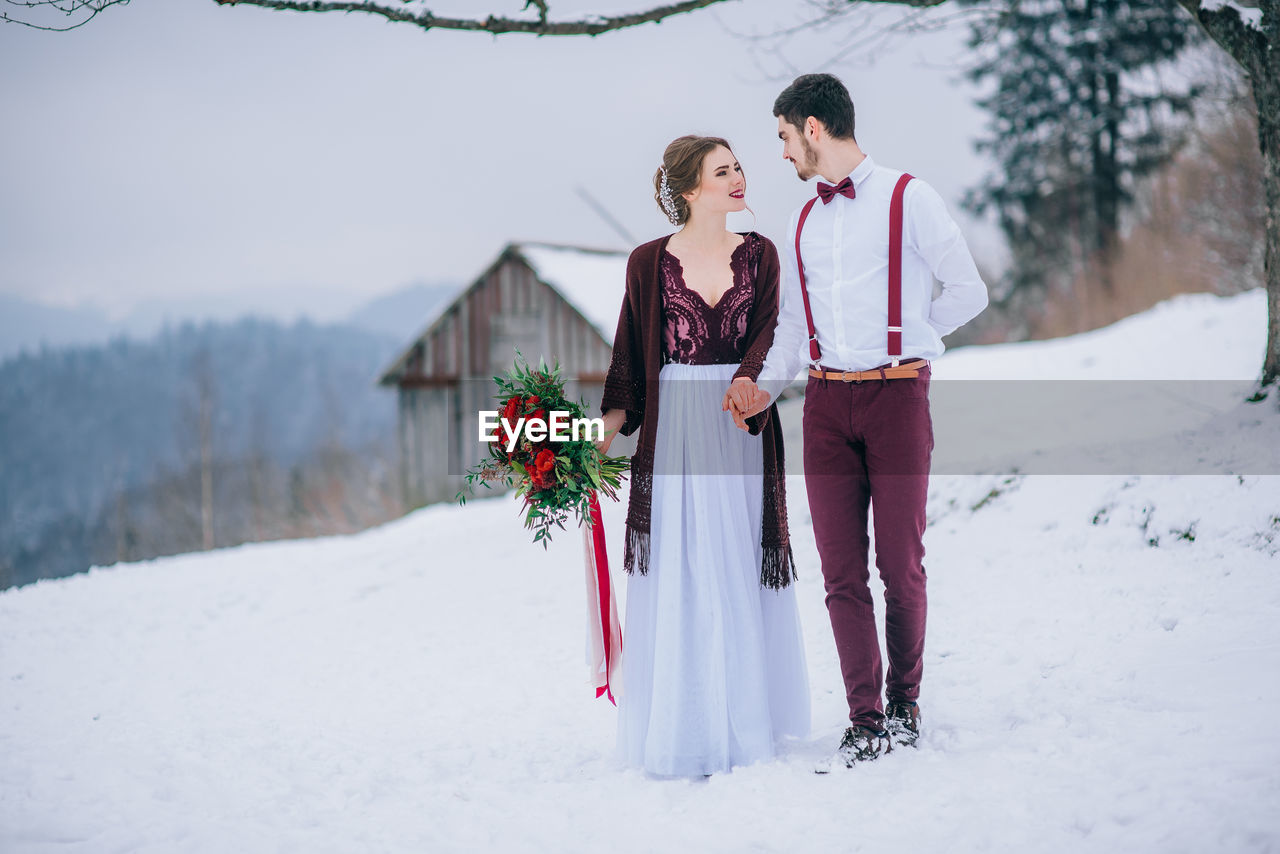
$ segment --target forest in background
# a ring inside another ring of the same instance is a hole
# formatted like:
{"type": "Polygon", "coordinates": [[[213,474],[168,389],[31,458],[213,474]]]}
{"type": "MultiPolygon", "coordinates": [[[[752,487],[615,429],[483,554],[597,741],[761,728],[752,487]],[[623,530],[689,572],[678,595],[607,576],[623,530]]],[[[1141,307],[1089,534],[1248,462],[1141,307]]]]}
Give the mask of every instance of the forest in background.
{"type": "Polygon", "coordinates": [[[105,345],[23,354],[0,365],[0,507],[0,587],[82,571],[92,566],[259,540],[355,531],[402,514],[394,466],[395,395],[373,385],[378,371],[401,341],[355,328],[246,319],[238,322],[179,326],[143,343],[122,338],[105,345]]]}

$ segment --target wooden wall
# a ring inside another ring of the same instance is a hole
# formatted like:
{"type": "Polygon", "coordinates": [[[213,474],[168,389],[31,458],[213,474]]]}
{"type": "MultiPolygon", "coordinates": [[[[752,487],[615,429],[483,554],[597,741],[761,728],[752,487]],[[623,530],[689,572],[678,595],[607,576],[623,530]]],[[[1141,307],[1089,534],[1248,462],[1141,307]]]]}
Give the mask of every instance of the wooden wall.
{"type": "Polygon", "coordinates": [[[551,288],[538,281],[527,264],[508,252],[450,308],[416,346],[399,385],[399,442],[404,495],[410,506],[451,500],[464,485],[461,474],[481,459],[486,449],[477,439],[479,410],[498,408],[492,377],[512,370],[516,348],[535,366],[541,357],[551,364],[559,360],[569,398],[586,397],[589,415],[596,415],[612,350],[597,331],[551,288]]]}

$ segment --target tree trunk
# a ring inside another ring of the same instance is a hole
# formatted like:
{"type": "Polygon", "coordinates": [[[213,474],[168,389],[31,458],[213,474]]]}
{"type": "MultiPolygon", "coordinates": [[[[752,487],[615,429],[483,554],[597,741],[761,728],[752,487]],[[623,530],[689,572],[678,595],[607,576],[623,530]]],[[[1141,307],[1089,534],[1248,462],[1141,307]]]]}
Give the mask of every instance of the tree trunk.
{"type": "Polygon", "coordinates": [[[1103,204],[1100,210],[1100,246],[1104,259],[1109,267],[1114,256],[1120,228],[1120,203],[1123,192],[1118,162],[1119,156],[1118,150],[1120,137],[1119,119],[1120,109],[1117,105],[1121,97],[1118,72],[1108,71],[1105,76],[1107,103],[1105,127],[1105,147],[1103,151],[1104,171],[1102,175],[1103,191],[1103,204]]]}
{"type": "Polygon", "coordinates": [[[1250,49],[1252,64],[1244,64],[1249,75],[1258,115],[1258,138],[1263,163],[1264,193],[1266,208],[1265,225],[1264,279],[1267,292],[1268,316],[1267,346],[1257,399],[1280,393],[1280,19],[1280,0],[1262,0],[1263,19],[1261,28],[1248,33],[1248,38],[1237,40],[1237,46],[1250,49]]]}
{"type": "Polygon", "coordinates": [[[204,550],[214,549],[213,510],[213,478],[212,425],[213,416],[211,396],[204,396],[201,401],[200,448],[201,496],[202,544],[204,550]]]}
{"type": "MultiPolygon", "coordinates": [[[[1116,55],[1120,49],[1113,37],[1102,44],[1101,70],[1103,88],[1106,96],[1103,127],[1106,145],[1101,150],[1101,170],[1096,176],[1102,186],[1097,213],[1099,221],[1096,252],[1099,252],[1102,283],[1108,296],[1113,292],[1113,270],[1119,234],[1119,212],[1122,192],[1118,162],[1120,108],[1119,61],[1116,55]]],[[[1115,21],[1118,16],[1115,0],[1105,0],[1102,5],[1103,19],[1108,22],[1115,21]]]]}
{"type": "Polygon", "coordinates": [[[1243,20],[1237,9],[1229,5],[1211,9],[1200,7],[1201,0],[1178,0],[1196,19],[1206,31],[1244,70],[1249,78],[1258,116],[1258,139],[1263,162],[1264,190],[1266,205],[1264,271],[1268,310],[1268,337],[1259,389],[1253,400],[1262,400],[1272,393],[1280,394],[1280,0],[1258,0],[1257,6],[1261,11],[1261,26],[1255,27],[1243,20]]]}
{"type": "MultiPolygon", "coordinates": [[[[1263,165],[1265,199],[1266,203],[1264,277],[1267,293],[1268,315],[1268,331],[1266,355],[1264,360],[1261,383],[1263,393],[1269,388],[1280,393],[1280,78],[1273,76],[1265,79],[1258,77],[1253,78],[1253,89],[1258,108],[1258,129],[1263,165]]],[[[1280,45],[1272,45],[1272,53],[1280,53],[1280,45]]],[[[1280,40],[1273,34],[1272,41],[1280,40]]]]}

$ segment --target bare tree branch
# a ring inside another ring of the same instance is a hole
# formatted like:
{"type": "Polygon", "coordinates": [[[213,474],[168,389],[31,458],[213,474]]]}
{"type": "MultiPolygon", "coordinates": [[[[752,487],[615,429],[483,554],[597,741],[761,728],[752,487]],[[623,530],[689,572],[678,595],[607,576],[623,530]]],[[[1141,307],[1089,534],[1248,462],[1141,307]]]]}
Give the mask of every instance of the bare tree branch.
{"type": "Polygon", "coordinates": [[[1260,72],[1258,58],[1267,55],[1266,37],[1262,32],[1244,23],[1237,10],[1228,5],[1215,9],[1202,9],[1200,0],[1178,0],[1179,4],[1195,18],[1212,39],[1216,42],[1248,73],[1252,75],[1260,72]]]}
{"type": "Polygon", "coordinates": [[[68,18],[80,13],[86,14],[84,18],[76,23],[65,26],[45,26],[15,17],[7,12],[0,12],[0,22],[17,24],[39,30],[58,32],[63,32],[75,29],[87,23],[108,7],[118,5],[127,5],[130,0],[3,0],[7,5],[34,10],[41,9],[50,9],[68,18]]]}
{"type": "MultiPolygon", "coordinates": [[[[577,20],[551,21],[549,0],[526,0],[522,10],[536,9],[537,18],[523,19],[490,15],[482,19],[453,18],[437,16],[412,0],[402,0],[398,3],[381,3],[376,0],[213,0],[219,5],[249,5],[272,9],[305,12],[333,12],[362,13],[416,26],[424,30],[438,29],[486,32],[494,35],[521,33],[542,36],[595,35],[660,21],[730,0],[682,0],[633,13],[616,15],[589,15],[577,20]]],[[[0,12],[0,21],[48,31],[67,31],[84,25],[110,6],[127,4],[130,0],[3,0],[4,4],[28,10],[36,15],[72,17],[83,16],[81,20],[66,26],[44,25],[18,13],[0,12]]]]}
{"type": "Polygon", "coordinates": [[[471,19],[440,17],[424,9],[416,12],[413,8],[397,7],[359,0],[213,0],[220,5],[250,5],[273,9],[308,12],[357,12],[381,17],[389,21],[408,23],[426,30],[439,29],[485,32],[496,35],[520,33],[544,36],[598,35],[647,23],[656,23],[673,16],[690,12],[730,0],[686,0],[628,14],[610,16],[600,15],[572,21],[549,21],[549,4],[544,0],[527,0],[524,8],[537,7],[538,20],[499,17],[491,15],[483,19],[471,19]]]}
{"type": "MultiPolygon", "coordinates": [[[[892,43],[899,36],[936,32],[959,23],[997,15],[998,11],[990,5],[957,7],[953,4],[915,4],[892,0],[808,0],[801,4],[803,16],[795,23],[761,32],[746,32],[724,25],[727,32],[748,45],[748,52],[761,80],[779,81],[788,80],[802,73],[829,70],[838,66],[847,68],[850,62],[870,63],[876,55],[892,49],[892,43]],[[793,46],[795,38],[811,33],[834,34],[828,40],[834,47],[822,46],[820,55],[811,42],[793,46]],[[789,53],[802,55],[802,69],[789,58],[789,53]]],[[[955,68],[955,62],[950,60],[936,61],[920,59],[920,64],[932,67],[955,68]]]]}
{"type": "Polygon", "coordinates": [[[544,25],[547,21],[549,13],[549,8],[545,0],[527,0],[524,9],[526,10],[531,6],[536,6],[539,11],[539,19],[544,25]]]}

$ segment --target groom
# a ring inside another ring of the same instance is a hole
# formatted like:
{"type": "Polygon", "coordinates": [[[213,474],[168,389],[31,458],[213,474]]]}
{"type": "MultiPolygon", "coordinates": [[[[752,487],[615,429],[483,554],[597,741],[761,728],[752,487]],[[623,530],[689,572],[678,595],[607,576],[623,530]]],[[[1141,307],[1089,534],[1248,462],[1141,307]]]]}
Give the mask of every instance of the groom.
{"type": "Polygon", "coordinates": [[[943,352],[942,338],[978,314],[987,304],[987,293],[964,239],[937,192],[924,182],[877,164],[861,150],[854,136],[854,108],[846,87],[830,74],[801,75],[777,97],[773,109],[784,151],[802,181],[819,175],[818,196],[792,215],[783,256],[782,304],[771,348],[757,383],[739,377],[728,390],[724,404],[738,422],[764,409],[809,364],[803,424],[805,477],[815,537],[825,581],[826,598],[848,700],[850,720],[837,754],[847,764],[873,759],[897,745],[913,745],[920,734],[919,698],[926,619],[926,575],[922,562],[926,499],[933,437],[928,397],[931,360],[943,352]],[[869,508],[874,524],[877,568],[885,587],[887,681],[883,673],[869,579],[869,508]],[[933,299],[934,277],[941,281],[941,295],[933,299]]]}

